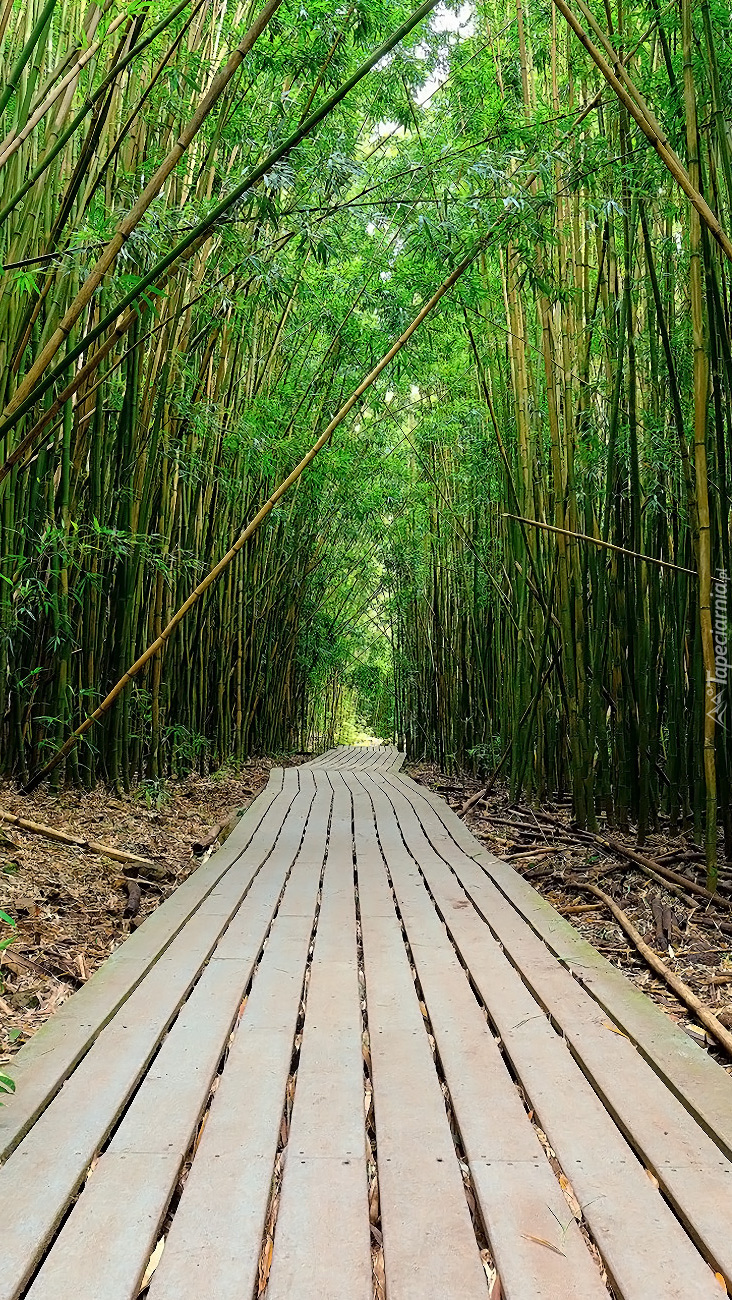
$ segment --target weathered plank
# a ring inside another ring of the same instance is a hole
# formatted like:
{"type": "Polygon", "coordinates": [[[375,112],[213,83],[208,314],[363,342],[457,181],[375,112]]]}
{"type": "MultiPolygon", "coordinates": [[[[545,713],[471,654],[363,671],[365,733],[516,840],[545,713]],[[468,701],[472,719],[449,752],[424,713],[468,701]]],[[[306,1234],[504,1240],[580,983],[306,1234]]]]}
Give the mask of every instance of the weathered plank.
{"type": "Polygon", "coordinates": [[[276,1230],[272,1268],[267,1295],[272,1300],[372,1300],[370,1232],[365,1147],[362,1036],[357,963],[351,823],[351,796],[342,776],[333,771],[334,805],[319,921],[311,973],[289,1141],[289,1151],[276,1230]]]}
{"type": "MultiPolygon", "coordinates": [[[[596,1001],[574,980],[515,911],[474,860],[468,858],[451,842],[441,846],[441,854],[455,871],[537,1001],[553,1018],[604,1104],[655,1176],[692,1236],[726,1279],[732,1279],[732,1242],[729,1216],[720,1215],[719,1207],[732,1202],[732,1165],[626,1037],[613,1032],[613,1025],[596,1001]]],[[[408,814],[401,817],[402,827],[414,852],[421,854],[421,828],[408,814]]]]}
{"type": "Polygon", "coordinates": [[[381,857],[367,795],[354,789],[354,819],[378,1153],[378,1166],[387,1289],[390,1300],[423,1300],[427,1296],[439,1296],[441,1300],[470,1300],[487,1297],[487,1283],[467,1205],[443,1099],[381,857]]]}
{"type": "Polygon", "coordinates": [[[431,841],[444,834],[475,860],[552,952],[632,1040],[643,1055],[728,1158],[732,1158],[732,1078],[657,1006],[587,942],[518,872],[485,850],[444,802],[402,775],[392,774],[387,778],[402,786],[419,811],[431,841]]]}
{"type": "Polygon", "coordinates": [[[405,848],[393,810],[382,790],[371,788],[381,846],[388,863],[462,1139],[505,1297],[540,1296],[547,1300],[608,1300],[598,1267],[586,1247],[476,999],[412,859],[405,848]],[[540,1241],[554,1243],[556,1250],[547,1249],[540,1241]]]}
{"type": "Polygon", "coordinates": [[[212,1107],[150,1294],[152,1300],[218,1300],[227,1296],[251,1296],[254,1289],[306,965],[325,850],[332,793],[329,784],[321,778],[302,847],[265,950],[212,1107]]]}
{"type": "Polygon", "coordinates": [[[284,774],[280,768],[272,771],[268,787],[251,805],[224,846],[175,890],[110,957],[81,990],[66,1002],[17,1054],[9,1071],[16,1082],[16,1093],[0,1111],[0,1160],[9,1155],[104,1028],[228,870],[236,864],[240,872],[260,864],[273,845],[299,786],[296,768],[284,774]]]}
{"type": "MultiPolygon", "coordinates": [[[[422,835],[418,848],[419,863],[453,938],[485,1002],[513,1066],[575,1192],[608,1269],[625,1300],[653,1295],[666,1300],[684,1300],[689,1294],[713,1300],[719,1289],[712,1273],[654,1186],[560,1037],[490,933],[487,924],[467,902],[466,895],[447,866],[422,835]]],[[[392,796],[405,837],[411,834],[414,813],[405,797],[392,796]]]]}
{"type": "MultiPolygon", "coordinates": [[[[14,1300],[41,1256],[92,1161],[149,1064],[161,1038],[182,1005],[225,928],[244,898],[256,871],[230,872],[216,884],[189,922],[104,1029],[51,1105],[46,1109],[0,1171],[0,1197],[3,1202],[3,1266],[0,1272],[0,1300],[14,1300]]],[[[293,803],[278,842],[278,853],[266,875],[274,875],[274,905],[286,873],[298,850],[312,799],[313,781],[310,775],[293,803]]]]}
{"type": "Polygon", "coordinates": [[[730,1163],[725,1154],[732,1088],[727,1076],[590,948],[511,868],[486,854],[444,803],[399,774],[403,756],[392,746],[342,747],[274,780],[221,851],[183,885],[21,1054],[23,1110],[0,1112],[8,1149],[28,1130],[0,1172],[3,1209],[0,1300],[133,1300],[226,1047],[230,1048],[151,1291],[151,1300],[208,1300],[254,1293],[285,1097],[294,1100],[276,1228],[266,1247],[270,1300],[370,1300],[371,1276],[353,866],[356,853],[363,937],[388,1300],[470,1300],[488,1292],[440,1084],[441,1070],[507,1300],[602,1300],[600,1272],[577,1229],[525,1108],[532,1106],[570,1180],[620,1297],[715,1300],[720,1293],[705,1257],[732,1281],[730,1163]],[[303,988],[306,1008],[297,1073],[287,1084],[303,988]],[[303,986],[322,871],[323,893],[310,973],[303,986]],[[638,1046],[612,1031],[611,1020],[636,1028],[638,1046]],[[253,974],[253,984],[234,1035],[231,1031],[253,974]],[[706,1136],[719,1112],[721,1136],[706,1136]],[[439,1059],[430,1052],[427,1015],[439,1059]],[[656,1174],[662,1197],[642,1166],[656,1174]]]}

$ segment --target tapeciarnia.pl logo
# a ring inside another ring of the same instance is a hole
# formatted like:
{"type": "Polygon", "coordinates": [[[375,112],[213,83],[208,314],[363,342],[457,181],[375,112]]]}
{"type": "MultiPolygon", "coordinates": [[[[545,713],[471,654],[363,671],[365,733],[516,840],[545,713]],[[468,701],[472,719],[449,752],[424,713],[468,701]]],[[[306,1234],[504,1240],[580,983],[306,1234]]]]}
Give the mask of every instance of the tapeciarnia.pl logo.
{"type": "Polygon", "coordinates": [[[707,674],[706,690],[709,713],[713,716],[718,725],[724,727],[728,701],[727,694],[727,685],[729,669],[728,612],[728,590],[729,578],[726,570],[721,569],[716,572],[712,581],[713,628],[715,664],[715,675],[707,674]]]}

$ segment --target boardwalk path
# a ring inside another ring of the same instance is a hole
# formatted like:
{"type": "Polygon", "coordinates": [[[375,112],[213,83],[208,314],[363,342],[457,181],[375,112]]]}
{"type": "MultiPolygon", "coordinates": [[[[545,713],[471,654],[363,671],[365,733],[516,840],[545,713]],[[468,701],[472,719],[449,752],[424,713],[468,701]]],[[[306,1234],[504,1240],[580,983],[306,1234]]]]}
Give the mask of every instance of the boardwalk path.
{"type": "Polygon", "coordinates": [[[303,768],[276,772],[223,848],[181,886],[27,1045],[17,1057],[17,1095],[0,1115],[0,1300],[127,1300],[135,1296],[156,1242],[167,1239],[149,1290],[150,1300],[251,1300],[270,1261],[267,1300],[370,1300],[373,1246],[382,1240],[388,1300],[470,1300],[490,1294],[480,1249],[487,1239],[507,1300],[590,1300],[608,1295],[600,1263],[624,1300],[717,1300],[724,1292],[713,1271],[732,1281],[732,1079],[587,944],[512,868],[485,852],[444,803],[400,774],[400,755],[388,748],[335,750],[303,768]],[[568,1206],[580,1202],[581,1229],[568,1206]]]}

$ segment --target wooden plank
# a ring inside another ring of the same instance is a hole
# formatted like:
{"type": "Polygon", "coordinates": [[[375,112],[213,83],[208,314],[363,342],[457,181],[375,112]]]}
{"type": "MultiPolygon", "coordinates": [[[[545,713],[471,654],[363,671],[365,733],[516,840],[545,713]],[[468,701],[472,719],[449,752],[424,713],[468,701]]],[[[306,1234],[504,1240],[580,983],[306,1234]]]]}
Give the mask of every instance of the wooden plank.
{"type": "Polygon", "coordinates": [[[307,767],[320,766],[329,764],[330,760],[334,759],[337,753],[337,746],[308,761],[308,763],[301,765],[307,767]]]}
{"type": "Polygon", "coordinates": [[[414,862],[405,849],[392,807],[382,791],[372,789],[381,846],[389,866],[409,940],[484,1221],[505,1297],[540,1296],[547,1300],[608,1300],[598,1267],[586,1247],[479,1006],[421,880],[414,862]],[[555,1252],[539,1244],[537,1239],[555,1244],[555,1252]]]}
{"type": "Polygon", "coordinates": [[[325,850],[332,790],[322,776],[300,854],[254,981],[246,1009],[234,1039],[199,1147],[169,1234],[163,1256],[151,1286],[150,1300],[220,1300],[227,1296],[250,1297],[254,1289],[291,1058],[318,888],[325,850]]]}
{"type": "Polygon", "coordinates": [[[443,1300],[470,1300],[487,1297],[487,1283],[474,1234],[442,1096],[376,838],[370,801],[354,784],[354,820],[378,1151],[378,1169],[388,1300],[423,1300],[430,1295],[443,1300]]]}
{"type": "Polygon", "coordinates": [[[78,993],[68,1000],[19,1052],[8,1069],[16,1082],[17,1092],[0,1111],[0,1159],[6,1159],[90,1047],[95,1039],[225,874],[235,865],[242,872],[251,864],[261,862],[273,843],[299,786],[296,770],[274,769],[267,789],[253,802],[224,846],[177,888],[111,956],[78,993]]]}
{"type": "MultiPolygon", "coordinates": [[[[690,1295],[715,1300],[720,1291],[715,1277],[653,1185],[546,1015],[493,938],[488,927],[472,906],[465,906],[466,896],[449,869],[422,835],[418,855],[421,866],[455,942],[489,1010],[513,1066],[573,1188],[611,1276],[625,1300],[645,1300],[651,1294],[659,1300],[685,1300],[690,1295]]],[[[405,837],[413,833],[406,800],[394,793],[393,800],[405,837]]]]}
{"type": "MultiPolygon", "coordinates": [[[[242,900],[256,871],[247,868],[243,873],[229,872],[214,888],[178,936],[108,1024],[65,1085],[0,1170],[0,1198],[3,1204],[3,1266],[0,1272],[0,1300],[12,1300],[31,1273],[98,1151],[149,1063],[160,1040],[189,993],[201,969],[242,900]]],[[[286,872],[297,852],[312,799],[313,779],[309,774],[291,808],[276,847],[263,874],[272,877],[275,901],[286,872]]]]}
{"type": "MultiPolygon", "coordinates": [[[[732,1243],[730,1219],[719,1214],[719,1206],[732,1203],[732,1164],[723,1154],[627,1038],[613,1032],[613,1026],[598,1004],[561,965],[482,871],[481,867],[450,842],[441,846],[441,854],[451,865],[534,996],[559,1027],[604,1104],[655,1176],[695,1241],[723,1275],[732,1282],[732,1243]]],[[[400,814],[403,830],[415,852],[420,853],[421,829],[414,814],[412,820],[400,814]]]]}
{"type": "MultiPolygon", "coordinates": [[[[264,938],[284,878],[273,874],[258,877],[240,910],[221,939],[203,975],[170,1032],[123,1121],[57,1239],[29,1294],[32,1300],[65,1300],[71,1294],[93,1300],[127,1300],[135,1295],[210,1088],[210,1084],[264,938]],[[106,1242],[104,1252],[93,1248],[100,1241],[106,1242]]],[[[307,831],[302,853],[294,865],[278,915],[294,908],[304,919],[304,928],[312,925],[321,863],[309,853],[307,831]]],[[[322,824],[327,822],[328,792],[321,796],[322,808],[313,803],[312,814],[323,843],[322,824]]],[[[275,919],[270,942],[274,942],[278,923],[275,919]]]]}
{"type": "Polygon", "coordinates": [[[334,805],[318,930],[310,979],[306,1015],[289,1140],[289,1151],[276,1230],[272,1267],[267,1294],[269,1300],[372,1300],[369,1209],[365,1154],[362,1036],[357,964],[350,795],[343,778],[333,773],[334,805]],[[334,1241],[334,1223],[337,1227],[337,1245],[334,1241]]]}
{"type": "Polygon", "coordinates": [[[732,1080],[725,1070],[575,930],[521,875],[483,848],[446,804],[401,775],[394,779],[417,805],[431,840],[445,834],[475,860],[548,947],[624,1032],[727,1157],[732,1159],[732,1080]]]}
{"type": "Polygon", "coordinates": [[[216,960],[216,953],[178,1017],[107,1151],[102,1155],[28,1293],[31,1300],[66,1300],[72,1295],[93,1300],[124,1300],[135,1295],[202,1110],[254,960],[216,960]]]}

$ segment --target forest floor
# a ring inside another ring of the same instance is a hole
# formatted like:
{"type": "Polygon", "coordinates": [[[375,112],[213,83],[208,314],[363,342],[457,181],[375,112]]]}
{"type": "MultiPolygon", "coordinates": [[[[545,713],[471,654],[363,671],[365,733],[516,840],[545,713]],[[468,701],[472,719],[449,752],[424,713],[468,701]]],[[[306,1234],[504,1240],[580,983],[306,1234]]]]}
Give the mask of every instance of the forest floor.
{"type": "Polygon", "coordinates": [[[3,924],[0,940],[13,935],[13,943],[0,954],[0,1069],[49,1016],[88,979],[110,954],[212,851],[194,855],[193,846],[217,825],[244,811],[266,784],[271,767],[302,763],[311,755],[293,755],[271,759],[256,758],[206,778],[193,774],[183,779],[143,785],[122,800],[101,786],[91,792],[69,789],[54,795],[43,789],[25,797],[9,784],[0,785],[0,808],[21,818],[151,859],[155,868],[136,867],[0,823],[0,908],[17,922],[14,930],[3,924]],[[139,883],[140,899],[136,915],[129,917],[128,879],[139,883]]]}
{"type": "MultiPolygon", "coordinates": [[[[597,884],[619,904],[650,947],[726,1026],[732,1029],[732,938],[715,924],[699,924],[694,918],[708,911],[706,902],[699,897],[700,906],[693,910],[635,866],[599,846],[582,842],[572,827],[570,802],[545,803],[539,811],[527,803],[511,806],[507,791],[497,785],[489,797],[465,813],[463,822],[486,847],[518,870],[590,943],[667,1012],[696,1042],[703,1046],[732,1074],[732,1062],[695,1020],[693,1013],[646,963],[606,906],[572,883],[572,877],[594,881],[596,872],[603,872],[597,884]],[[660,919],[666,907],[666,932],[659,930],[653,904],[660,919]],[[545,813],[562,828],[540,818],[545,813]]],[[[688,836],[674,835],[662,830],[647,839],[642,854],[657,861],[662,858],[689,881],[704,882],[703,854],[688,836]]],[[[442,796],[458,814],[466,800],[486,784],[468,775],[447,776],[429,763],[406,766],[409,775],[442,796]]],[[[729,925],[732,920],[732,895],[726,893],[720,907],[712,910],[712,916],[729,925]]],[[[635,850],[635,838],[612,829],[612,839],[635,850]]]]}

